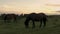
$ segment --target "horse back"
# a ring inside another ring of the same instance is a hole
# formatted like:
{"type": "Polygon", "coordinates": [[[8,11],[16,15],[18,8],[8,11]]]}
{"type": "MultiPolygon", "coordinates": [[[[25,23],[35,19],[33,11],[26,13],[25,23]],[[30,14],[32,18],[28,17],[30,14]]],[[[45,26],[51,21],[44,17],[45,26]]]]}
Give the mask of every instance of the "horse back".
{"type": "Polygon", "coordinates": [[[30,18],[28,19],[38,21],[42,20],[46,20],[47,18],[47,16],[43,13],[35,14],[37,13],[32,13],[30,14],[29,14],[27,18],[30,18]]]}

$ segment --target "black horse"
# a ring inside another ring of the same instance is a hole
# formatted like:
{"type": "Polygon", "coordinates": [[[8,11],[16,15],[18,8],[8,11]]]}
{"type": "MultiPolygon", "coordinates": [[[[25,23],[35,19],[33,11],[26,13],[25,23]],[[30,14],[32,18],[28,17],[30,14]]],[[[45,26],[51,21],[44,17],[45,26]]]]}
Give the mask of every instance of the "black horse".
{"type": "Polygon", "coordinates": [[[4,14],[3,18],[4,16],[4,22],[11,21],[12,20],[16,21],[16,15],[14,14],[4,14]]]}
{"type": "Polygon", "coordinates": [[[29,26],[29,21],[31,20],[33,23],[33,28],[35,28],[35,23],[33,22],[38,21],[40,21],[40,26],[39,27],[43,26],[41,25],[44,24],[43,27],[47,26],[46,25],[47,17],[47,15],[43,13],[35,14],[37,13],[32,13],[30,14],[26,17],[25,26],[27,29],[29,26]]]}

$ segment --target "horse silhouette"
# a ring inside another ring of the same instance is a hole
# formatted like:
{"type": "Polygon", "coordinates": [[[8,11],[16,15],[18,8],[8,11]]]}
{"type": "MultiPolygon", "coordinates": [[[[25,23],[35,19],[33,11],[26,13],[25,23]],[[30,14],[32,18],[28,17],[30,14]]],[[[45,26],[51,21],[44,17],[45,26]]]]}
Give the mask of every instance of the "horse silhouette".
{"type": "Polygon", "coordinates": [[[39,14],[33,13],[32,13],[30,14],[26,17],[25,23],[24,21],[25,25],[25,27],[28,28],[29,26],[29,21],[31,20],[33,23],[33,28],[35,28],[35,23],[34,22],[36,21],[40,21],[40,26],[39,27],[43,26],[41,25],[44,24],[43,27],[47,26],[46,25],[47,17],[47,15],[43,13],[37,13],[39,14]]]}
{"type": "Polygon", "coordinates": [[[14,14],[4,14],[4,22],[6,22],[12,20],[16,21],[16,15],[14,14]]]}

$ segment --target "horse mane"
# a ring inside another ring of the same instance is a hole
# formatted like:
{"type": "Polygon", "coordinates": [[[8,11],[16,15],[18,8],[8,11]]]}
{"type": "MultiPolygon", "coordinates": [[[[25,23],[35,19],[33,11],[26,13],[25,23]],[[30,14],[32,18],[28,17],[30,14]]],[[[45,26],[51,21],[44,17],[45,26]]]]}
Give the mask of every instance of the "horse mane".
{"type": "Polygon", "coordinates": [[[29,13],[32,14],[37,14],[35,13],[29,13]]]}

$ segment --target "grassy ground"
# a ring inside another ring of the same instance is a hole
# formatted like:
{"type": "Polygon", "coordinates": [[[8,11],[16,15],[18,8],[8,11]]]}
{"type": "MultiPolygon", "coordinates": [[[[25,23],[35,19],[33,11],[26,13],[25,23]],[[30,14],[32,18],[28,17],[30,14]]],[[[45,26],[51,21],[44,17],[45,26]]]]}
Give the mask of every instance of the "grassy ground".
{"type": "Polygon", "coordinates": [[[2,21],[4,20],[0,20],[0,34],[60,34],[60,18],[58,17],[59,18],[55,17],[51,17],[53,18],[48,18],[48,20],[45,28],[41,29],[40,27],[39,29],[39,22],[35,22],[36,26],[36,28],[34,29],[32,29],[32,22],[28,24],[30,24],[28,29],[25,28],[24,24],[25,18],[23,18],[19,20],[17,20],[17,23],[12,22],[8,24],[6,24],[2,21]]]}

